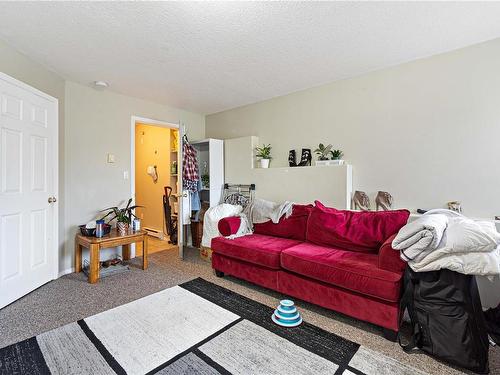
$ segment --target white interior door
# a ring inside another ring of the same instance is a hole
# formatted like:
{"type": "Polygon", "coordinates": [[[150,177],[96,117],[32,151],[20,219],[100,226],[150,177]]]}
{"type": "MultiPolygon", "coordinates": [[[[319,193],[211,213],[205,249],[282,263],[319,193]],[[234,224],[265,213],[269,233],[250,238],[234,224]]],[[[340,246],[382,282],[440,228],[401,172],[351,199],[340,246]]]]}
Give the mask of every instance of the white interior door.
{"type": "Polygon", "coordinates": [[[183,185],[183,151],[185,130],[185,126],[179,123],[179,142],[178,151],[178,188],[177,192],[178,208],[177,220],[178,236],[178,244],[179,256],[182,260],[184,257],[184,212],[186,203],[187,193],[184,192],[183,185]]]}
{"type": "Polygon", "coordinates": [[[57,174],[58,100],[47,95],[0,72],[0,309],[47,282],[57,277],[58,265],[57,242],[57,174]]]}

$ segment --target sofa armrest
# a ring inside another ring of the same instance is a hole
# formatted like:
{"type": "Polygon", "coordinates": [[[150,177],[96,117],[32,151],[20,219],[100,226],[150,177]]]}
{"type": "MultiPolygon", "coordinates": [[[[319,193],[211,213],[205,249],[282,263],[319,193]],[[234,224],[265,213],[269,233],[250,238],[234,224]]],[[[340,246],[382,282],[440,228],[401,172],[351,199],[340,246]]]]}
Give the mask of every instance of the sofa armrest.
{"type": "Polygon", "coordinates": [[[392,242],[396,235],[395,233],[385,241],[380,248],[379,252],[378,263],[378,268],[385,270],[399,273],[403,272],[407,264],[400,258],[400,252],[392,248],[392,242]]]}
{"type": "Polygon", "coordinates": [[[241,217],[239,216],[231,216],[233,217],[228,217],[220,219],[218,223],[218,229],[220,234],[225,237],[236,234],[237,233],[241,223],[241,217]]]}

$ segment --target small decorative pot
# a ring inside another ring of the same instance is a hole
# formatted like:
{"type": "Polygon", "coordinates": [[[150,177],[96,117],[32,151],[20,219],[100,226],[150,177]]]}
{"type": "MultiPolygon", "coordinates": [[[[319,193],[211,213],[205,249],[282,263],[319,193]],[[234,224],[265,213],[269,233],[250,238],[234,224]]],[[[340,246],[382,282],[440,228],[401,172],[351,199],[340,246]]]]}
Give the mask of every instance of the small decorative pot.
{"type": "Polygon", "coordinates": [[[344,160],[340,159],[335,159],[331,160],[332,164],[335,165],[342,165],[344,164],[344,160]]]}
{"type": "Polygon", "coordinates": [[[117,222],[117,230],[118,234],[122,236],[127,234],[128,230],[128,224],[123,222],[117,222]]]}
{"type": "Polygon", "coordinates": [[[269,168],[270,160],[271,159],[260,159],[260,167],[263,168],[269,168]]]}
{"type": "Polygon", "coordinates": [[[330,160],[316,160],[315,163],[316,166],[326,166],[330,165],[330,160]]]}

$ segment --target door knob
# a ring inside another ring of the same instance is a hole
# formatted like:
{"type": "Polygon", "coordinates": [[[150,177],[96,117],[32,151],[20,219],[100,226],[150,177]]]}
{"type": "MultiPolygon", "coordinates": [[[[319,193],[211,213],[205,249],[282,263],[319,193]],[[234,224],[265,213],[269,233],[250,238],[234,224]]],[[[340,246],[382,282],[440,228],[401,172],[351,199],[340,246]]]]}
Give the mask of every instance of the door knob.
{"type": "Polygon", "coordinates": [[[48,203],[55,203],[57,201],[56,197],[49,197],[48,199],[48,203]]]}

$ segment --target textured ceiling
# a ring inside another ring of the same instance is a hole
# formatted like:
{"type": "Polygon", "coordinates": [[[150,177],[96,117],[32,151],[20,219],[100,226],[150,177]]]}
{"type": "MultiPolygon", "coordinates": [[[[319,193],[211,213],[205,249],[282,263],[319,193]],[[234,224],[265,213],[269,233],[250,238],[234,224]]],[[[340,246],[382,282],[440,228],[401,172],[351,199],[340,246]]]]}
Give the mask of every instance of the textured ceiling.
{"type": "Polygon", "coordinates": [[[68,79],[86,84],[100,79],[109,82],[110,90],[202,113],[211,113],[255,102],[370,71],[500,37],[500,3],[456,2],[332,2],[328,3],[296,2],[169,3],[165,2],[38,2],[34,3],[4,2],[0,5],[0,37],[25,54],[68,79]]]}

